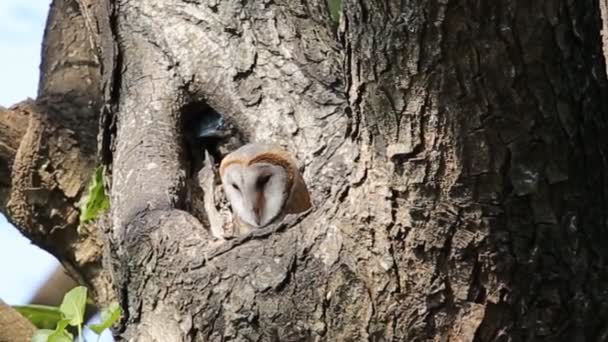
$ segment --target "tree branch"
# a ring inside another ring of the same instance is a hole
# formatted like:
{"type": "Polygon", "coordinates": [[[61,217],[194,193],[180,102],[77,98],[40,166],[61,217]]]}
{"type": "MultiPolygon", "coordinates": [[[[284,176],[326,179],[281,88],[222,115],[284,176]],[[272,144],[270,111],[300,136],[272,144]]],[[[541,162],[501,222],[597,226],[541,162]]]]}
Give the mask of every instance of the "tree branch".
{"type": "MultiPolygon", "coordinates": [[[[46,26],[42,49],[41,75],[37,99],[20,110],[21,116],[9,130],[0,130],[0,169],[0,174],[10,172],[10,177],[1,177],[2,181],[10,179],[10,185],[0,183],[0,210],[7,214],[8,220],[33,242],[56,256],[73,277],[80,283],[89,285],[93,295],[101,302],[109,301],[113,296],[108,275],[103,270],[101,262],[103,241],[101,233],[95,225],[79,226],[78,202],[84,192],[96,164],[97,138],[97,128],[102,100],[101,69],[95,49],[80,8],[74,0],[54,0],[51,6],[46,26]]],[[[19,115],[2,110],[0,114],[0,123],[12,120],[19,115]]]]}
{"type": "Polygon", "coordinates": [[[1,300],[0,301],[0,342],[29,341],[36,329],[36,328],[28,319],[24,317],[18,312],[1,300]]]}
{"type": "Polygon", "coordinates": [[[33,101],[29,100],[14,106],[10,109],[0,108],[0,212],[6,212],[6,205],[10,192],[10,183],[12,167],[18,150],[19,144],[27,129],[29,117],[29,107],[33,101]]]}

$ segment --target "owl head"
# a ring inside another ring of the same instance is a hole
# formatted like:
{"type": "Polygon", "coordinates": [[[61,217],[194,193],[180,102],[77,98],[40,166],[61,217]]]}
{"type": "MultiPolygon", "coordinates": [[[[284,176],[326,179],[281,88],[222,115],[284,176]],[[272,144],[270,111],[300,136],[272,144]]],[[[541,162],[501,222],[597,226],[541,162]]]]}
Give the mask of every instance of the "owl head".
{"type": "Polygon", "coordinates": [[[286,151],[275,145],[255,143],[251,143],[243,146],[229,154],[222,161],[220,167],[220,173],[223,189],[235,215],[243,222],[250,226],[258,228],[263,227],[273,222],[287,213],[298,213],[306,210],[311,207],[309,192],[295,162],[286,151]]]}

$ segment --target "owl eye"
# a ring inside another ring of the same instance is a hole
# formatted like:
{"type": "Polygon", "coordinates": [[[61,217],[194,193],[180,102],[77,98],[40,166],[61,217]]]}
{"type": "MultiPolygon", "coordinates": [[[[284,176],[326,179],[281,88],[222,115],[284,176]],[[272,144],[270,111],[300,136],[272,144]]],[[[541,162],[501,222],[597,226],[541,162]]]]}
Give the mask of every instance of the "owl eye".
{"type": "Polygon", "coordinates": [[[266,175],[259,178],[258,177],[257,184],[256,184],[258,188],[263,188],[269,180],[271,176],[272,175],[266,175]]]}
{"type": "Polygon", "coordinates": [[[240,192],[240,188],[234,183],[232,183],[231,186],[235,189],[240,192]]]}

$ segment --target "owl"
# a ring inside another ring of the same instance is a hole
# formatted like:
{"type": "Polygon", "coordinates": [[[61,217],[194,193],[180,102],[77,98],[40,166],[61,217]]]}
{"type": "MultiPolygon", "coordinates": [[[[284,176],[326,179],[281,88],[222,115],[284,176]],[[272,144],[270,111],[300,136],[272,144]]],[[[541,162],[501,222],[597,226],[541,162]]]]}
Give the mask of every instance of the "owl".
{"type": "Polygon", "coordinates": [[[241,147],[224,157],[220,165],[220,174],[222,185],[235,217],[250,228],[261,228],[274,222],[286,214],[303,212],[311,207],[310,196],[306,185],[297,165],[288,152],[275,145],[256,143],[251,143],[241,147]]]}

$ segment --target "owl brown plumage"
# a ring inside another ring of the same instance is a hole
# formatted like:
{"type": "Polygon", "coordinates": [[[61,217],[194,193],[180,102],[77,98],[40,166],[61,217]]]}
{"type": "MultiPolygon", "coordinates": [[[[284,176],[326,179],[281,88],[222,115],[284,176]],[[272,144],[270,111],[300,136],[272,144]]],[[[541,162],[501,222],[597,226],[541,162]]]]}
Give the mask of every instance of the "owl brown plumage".
{"type": "Polygon", "coordinates": [[[224,190],[233,210],[233,214],[239,218],[239,220],[252,227],[263,227],[275,221],[286,214],[303,212],[311,207],[310,196],[305,182],[294,160],[289,153],[276,145],[253,143],[241,147],[228,155],[222,160],[220,167],[220,174],[224,190]]]}

